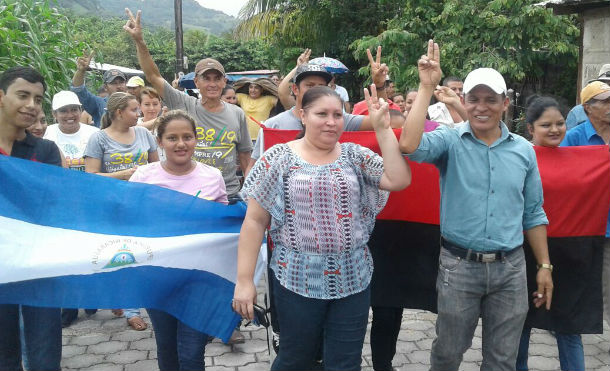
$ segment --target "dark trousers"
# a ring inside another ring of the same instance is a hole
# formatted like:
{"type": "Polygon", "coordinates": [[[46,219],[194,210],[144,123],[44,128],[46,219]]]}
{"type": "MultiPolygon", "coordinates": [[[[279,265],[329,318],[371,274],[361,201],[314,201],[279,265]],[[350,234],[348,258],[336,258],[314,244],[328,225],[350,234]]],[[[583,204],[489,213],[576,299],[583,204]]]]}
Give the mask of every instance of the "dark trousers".
{"type": "Polygon", "coordinates": [[[339,299],[316,299],[304,297],[289,290],[282,286],[273,275],[272,277],[276,308],[279,314],[279,321],[281,329],[281,349],[270,370],[281,371],[293,371],[311,370],[315,368],[315,363],[321,340],[323,344],[323,359],[325,369],[337,371],[343,370],[356,371],[360,370],[362,349],[368,321],[368,312],[370,301],[370,287],[361,292],[339,299]]]}
{"type": "Polygon", "coordinates": [[[205,370],[205,363],[204,354],[207,341],[208,335],[192,328],[177,319],[173,316],[165,312],[152,309],[147,309],[150,318],[154,329],[157,348],[157,352],[158,364],[160,371],[196,371],[205,370]]]}
{"type": "Polygon", "coordinates": [[[403,308],[385,307],[373,306],[372,309],[373,314],[370,343],[372,356],[373,369],[376,371],[388,371],[392,370],[392,361],[395,354],[398,335],[401,327],[403,308]]]}
{"type": "Polygon", "coordinates": [[[21,364],[22,360],[21,356],[22,352],[19,321],[20,313],[23,317],[23,337],[25,342],[24,347],[30,370],[51,371],[60,370],[61,353],[62,347],[61,316],[59,308],[47,308],[8,304],[1,304],[0,309],[0,371],[15,371],[22,370],[21,364]]]}

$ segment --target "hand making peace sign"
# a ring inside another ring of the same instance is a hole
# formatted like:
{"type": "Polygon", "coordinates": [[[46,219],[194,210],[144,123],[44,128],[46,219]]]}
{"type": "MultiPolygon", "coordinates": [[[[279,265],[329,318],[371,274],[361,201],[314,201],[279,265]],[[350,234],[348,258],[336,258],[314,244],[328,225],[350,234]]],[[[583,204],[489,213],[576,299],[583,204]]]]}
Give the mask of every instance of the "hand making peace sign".
{"type": "Polygon", "coordinates": [[[438,85],[441,79],[442,73],[440,65],[440,53],[438,44],[434,43],[431,38],[428,42],[428,49],[426,55],[422,55],[418,61],[418,66],[420,82],[422,85],[434,88],[438,85]]]}
{"type": "Polygon", "coordinates": [[[377,47],[376,59],[374,60],[372,55],[370,49],[367,49],[367,57],[368,57],[371,70],[371,77],[373,82],[376,86],[380,88],[384,86],[389,70],[386,64],[381,62],[381,46],[377,47]]]}
{"type": "Polygon", "coordinates": [[[134,17],[131,11],[127,8],[124,9],[129,19],[123,27],[124,30],[136,41],[141,41],[143,38],[142,34],[141,17],[141,10],[138,10],[136,16],[134,17]]]}

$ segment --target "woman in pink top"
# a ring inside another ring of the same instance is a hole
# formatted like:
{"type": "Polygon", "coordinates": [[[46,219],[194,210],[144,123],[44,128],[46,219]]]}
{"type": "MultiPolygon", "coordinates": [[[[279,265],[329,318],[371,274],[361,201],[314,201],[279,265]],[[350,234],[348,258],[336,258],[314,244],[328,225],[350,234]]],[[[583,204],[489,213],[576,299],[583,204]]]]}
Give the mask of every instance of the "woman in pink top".
{"type": "MultiPolygon", "coordinates": [[[[173,110],[159,117],[156,122],[158,145],[165,150],[166,160],[159,162],[155,162],[138,168],[132,176],[130,181],[152,184],[216,202],[228,203],[224,181],[221,172],[217,169],[192,160],[196,144],[196,125],[193,119],[185,112],[178,110],[173,110]]],[[[147,309],[154,329],[157,348],[158,367],[161,371],[182,370],[205,370],[204,353],[208,335],[191,328],[166,312],[153,309],[147,309]]]]}

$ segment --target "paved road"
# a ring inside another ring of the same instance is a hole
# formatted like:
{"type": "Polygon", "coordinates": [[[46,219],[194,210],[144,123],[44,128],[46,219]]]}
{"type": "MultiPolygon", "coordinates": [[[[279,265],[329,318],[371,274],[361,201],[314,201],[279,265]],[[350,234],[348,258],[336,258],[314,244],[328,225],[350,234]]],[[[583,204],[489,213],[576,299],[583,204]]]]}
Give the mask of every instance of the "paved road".
{"type": "MultiPolygon", "coordinates": [[[[108,310],[103,310],[88,318],[81,310],[78,321],[63,331],[63,355],[62,366],[64,370],[111,371],[158,371],[156,360],[156,347],[149,319],[145,316],[145,321],[149,323],[149,329],[140,332],[132,330],[127,326],[125,318],[117,318],[108,310]]],[[[206,371],[260,371],[269,370],[269,359],[265,329],[253,327],[241,327],[247,341],[243,344],[231,346],[216,340],[206,346],[206,371]]],[[[404,371],[428,370],[431,344],[435,335],[434,326],[436,315],[429,312],[414,310],[405,310],[393,365],[404,371]]],[[[549,332],[534,330],[531,337],[529,365],[531,371],[560,370],[555,339],[549,332]]],[[[583,340],[587,370],[610,371],[610,330],[606,324],[604,335],[583,335],[583,340]]],[[[480,325],[476,330],[472,348],[466,352],[461,368],[464,371],[478,370],[481,362],[481,330],[480,325]]],[[[363,371],[372,371],[368,332],[363,350],[363,371]]]]}

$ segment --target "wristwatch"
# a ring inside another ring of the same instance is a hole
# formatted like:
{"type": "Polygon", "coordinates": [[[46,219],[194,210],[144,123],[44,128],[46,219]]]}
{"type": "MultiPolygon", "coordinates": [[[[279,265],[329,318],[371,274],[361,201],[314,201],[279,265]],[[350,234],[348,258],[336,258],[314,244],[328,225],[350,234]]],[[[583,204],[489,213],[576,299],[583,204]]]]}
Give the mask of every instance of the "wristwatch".
{"type": "Polygon", "coordinates": [[[551,272],[553,271],[553,265],[551,264],[544,263],[542,264],[538,264],[537,266],[538,270],[542,268],[547,269],[551,272]]]}

